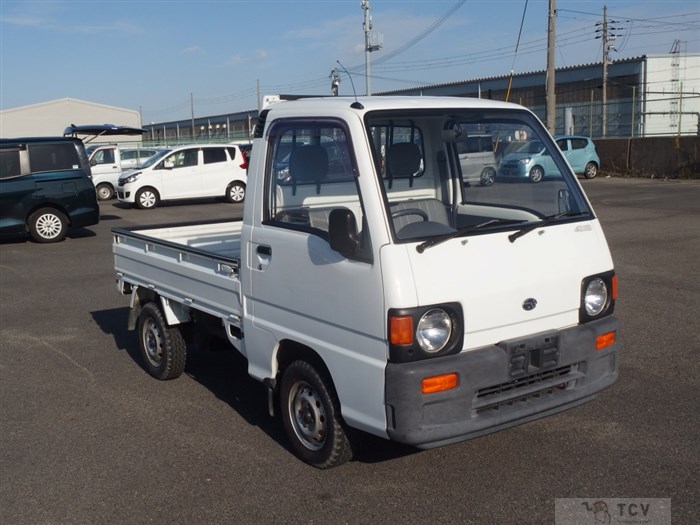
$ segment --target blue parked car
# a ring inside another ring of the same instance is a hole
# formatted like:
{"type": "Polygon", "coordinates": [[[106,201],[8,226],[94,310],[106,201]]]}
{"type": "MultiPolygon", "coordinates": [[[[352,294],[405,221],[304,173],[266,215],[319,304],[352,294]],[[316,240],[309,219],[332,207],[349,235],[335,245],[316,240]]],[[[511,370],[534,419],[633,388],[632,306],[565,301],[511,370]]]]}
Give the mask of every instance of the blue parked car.
{"type": "MultiPolygon", "coordinates": [[[[534,140],[522,144],[505,154],[500,162],[499,177],[529,180],[534,183],[540,182],[546,177],[560,177],[560,171],[542,142],[534,140]]],[[[600,165],[600,160],[593,142],[590,138],[582,136],[567,136],[563,135],[555,137],[556,142],[575,173],[582,174],[587,178],[592,178],[596,176],[600,165]]]]}

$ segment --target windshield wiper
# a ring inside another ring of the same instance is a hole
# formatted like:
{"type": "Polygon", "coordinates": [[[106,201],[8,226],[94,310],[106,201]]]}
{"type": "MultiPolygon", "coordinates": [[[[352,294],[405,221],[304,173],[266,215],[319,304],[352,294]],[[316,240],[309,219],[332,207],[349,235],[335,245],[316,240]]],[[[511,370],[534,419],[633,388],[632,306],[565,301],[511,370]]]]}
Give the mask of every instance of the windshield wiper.
{"type": "Polygon", "coordinates": [[[442,243],[454,238],[459,237],[488,226],[497,226],[522,223],[525,220],[503,219],[493,219],[481,223],[460,228],[452,232],[424,241],[415,248],[419,253],[423,253],[428,248],[442,243]]]}
{"type": "Polygon", "coordinates": [[[511,243],[533,230],[550,224],[563,217],[573,217],[583,215],[586,213],[584,212],[569,211],[543,217],[539,220],[528,225],[508,236],[511,243]]]}

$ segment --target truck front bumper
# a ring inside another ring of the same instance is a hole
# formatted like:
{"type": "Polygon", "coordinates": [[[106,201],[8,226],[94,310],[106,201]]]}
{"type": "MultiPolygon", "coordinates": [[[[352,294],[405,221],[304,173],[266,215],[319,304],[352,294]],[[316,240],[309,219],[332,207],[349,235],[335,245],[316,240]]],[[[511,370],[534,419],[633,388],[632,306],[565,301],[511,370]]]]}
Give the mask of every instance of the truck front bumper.
{"type": "Polygon", "coordinates": [[[389,363],[385,371],[387,430],[390,439],[422,448],[430,448],[473,438],[562,411],[593,399],[596,393],[613,384],[618,376],[617,343],[596,351],[596,337],[607,332],[617,332],[619,325],[617,318],[611,316],[567,329],[541,334],[515,341],[508,341],[446,357],[406,363],[389,363]],[[421,393],[421,383],[424,378],[455,372],[458,377],[456,388],[431,394],[421,393]]]}

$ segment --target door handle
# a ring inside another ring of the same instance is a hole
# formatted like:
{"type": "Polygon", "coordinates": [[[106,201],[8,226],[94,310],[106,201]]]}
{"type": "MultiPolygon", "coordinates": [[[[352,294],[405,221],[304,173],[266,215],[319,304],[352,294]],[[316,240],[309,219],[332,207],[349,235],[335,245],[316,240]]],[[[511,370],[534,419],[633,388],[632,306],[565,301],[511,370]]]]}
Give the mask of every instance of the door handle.
{"type": "Polygon", "coordinates": [[[258,245],[256,249],[256,252],[260,255],[271,256],[271,246],[267,245],[258,245]]]}

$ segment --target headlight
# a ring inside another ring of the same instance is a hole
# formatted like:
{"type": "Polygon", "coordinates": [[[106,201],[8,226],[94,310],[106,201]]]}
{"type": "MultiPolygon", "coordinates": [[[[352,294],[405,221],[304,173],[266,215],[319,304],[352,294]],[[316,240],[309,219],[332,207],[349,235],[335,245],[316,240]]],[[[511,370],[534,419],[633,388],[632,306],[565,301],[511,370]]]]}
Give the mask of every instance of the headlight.
{"type": "Polygon", "coordinates": [[[608,291],[606,284],[601,278],[598,277],[591,280],[587,286],[584,295],[584,306],[587,314],[591,316],[596,316],[601,313],[607,303],[608,291]]]}
{"type": "Polygon", "coordinates": [[[119,182],[121,185],[134,182],[140,177],[141,173],[142,172],[136,172],[138,173],[131,174],[119,180],[119,182]]]}
{"type": "Polygon", "coordinates": [[[463,349],[464,333],[464,318],[461,304],[456,302],[447,302],[436,304],[406,308],[392,308],[388,309],[387,328],[387,340],[389,344],[389,362],[400,363],[442,357],[459,353],[463,349]]]}
{"type": "Polygon", "coordinates": [[[581,287],[581,297],[579,309],[579,322],[584,323],[612,314],[614,310],[617,293],[617,279],[613,270],[612,271],[590,276],[582,280],[581,287]]]}
{"type": "Polygon", "coordinates": [[[432,309],[424,314],[419,321],[416,331],[416,335],[417,341],[422,350],[431,353],[440,351],[447,343],[450,339],[452,331],[452,323],[450,317],[444,310],[438,309],[432,309]]]}
{"type": "Polygon", "coordinates": [[[521,164],[527,164],[531,162],[531,158],[524,158],[517,161],[521,164]]]}

